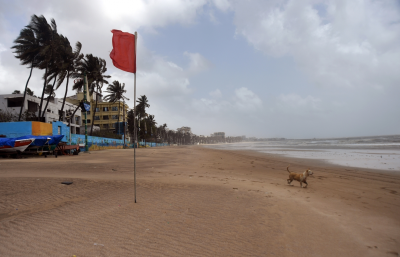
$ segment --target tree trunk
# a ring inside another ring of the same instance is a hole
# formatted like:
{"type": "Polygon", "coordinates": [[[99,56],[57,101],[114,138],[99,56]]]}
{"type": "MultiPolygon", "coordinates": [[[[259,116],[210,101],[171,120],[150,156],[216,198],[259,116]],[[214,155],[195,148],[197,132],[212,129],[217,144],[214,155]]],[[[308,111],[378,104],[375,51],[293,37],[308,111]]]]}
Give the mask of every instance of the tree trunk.
{"type": "Polygon", "coordinates": [[[53,85],[49,94],[46,105],[44,110],[45,110],[43,113],[43,117],[44,115],[44,114],[47,109],[49,102],[50,98],[52,95],[54,91],[54,86],[56,81],[57,75],[56,75],[53,82],[53,85]]]}
{"type": "Polygon", "coordinates": [[[65,94],[63,100],[62,106],[59,117],[59,121],[61,121],[63,113],[65,103],[68,90],[69,78],[69,72],[68,70],[67,76],[67,80],[65,94]]]}
{"type": "Polygon", "coordinates": [[[32,74],[33,66],[33,60],[31,66],[30,74],[26,83],[24,94],[23,100],[19,115],[18,121],[20,121],[21,120],[22,112],[25,102],[27,90],[27,87],[32,74]]]}
{"type": "Polygon", "coordinates": [[[45,74],[45,79],[42,93],[41,100],[39,108],[39,114],[38,116],[39,118],[42,117],[42,108],[44,95],[47,83],[47,69],[48,69],[46,65],[45,74]]]}
{"type": "MultiPolygon", "coordinates": [[[[92,119],[92,123],[91,127],[90,136],[92,136],[93,132],[94,122],[95,120],[94,119],[96,111],[98,99],[98,93],[99,89],[97,86],[97,92],[95,96],[96,98],[95,107],[93,113],[92,119]]],[[[100,128],[100,125],[99,126],[100,128]]]]}

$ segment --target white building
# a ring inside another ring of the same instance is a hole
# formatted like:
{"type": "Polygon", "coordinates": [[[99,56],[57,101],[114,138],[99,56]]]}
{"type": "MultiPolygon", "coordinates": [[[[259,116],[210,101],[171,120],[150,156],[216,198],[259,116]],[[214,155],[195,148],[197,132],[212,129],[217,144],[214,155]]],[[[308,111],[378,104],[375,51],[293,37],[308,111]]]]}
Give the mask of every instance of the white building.
{"type": "MultiPolygon", "coordinates": [[[[0,110],[11,113],[18,116],[19,115],[21,106],[23,106],[23,113],[27,111],[35,114],[37,117],[40,103],[40,98],[34,96],[26,95],[25,102],[23,104],[23,94],[6,94],[4,95],[0,95],[0,110]]],[[[55,98],[51,98],[47,107],[47,109],[44,115],[44,122],[51,123],[59,120],[59,114],[61,111],[63,99],[55,98]]],[[[82,124],[81,112],[80,107],[74,115],[71,120],[71,134],[80,134],[80,127],[83,123],[82,124]]],[[[68,114],[72,114],[77,107],[77,106],[73,104],[66,101],[65,103],[61,121],[68,125],[69,119],[68,114]]],[[[48,100],[43,100],[43,110],[48,100]]]]}

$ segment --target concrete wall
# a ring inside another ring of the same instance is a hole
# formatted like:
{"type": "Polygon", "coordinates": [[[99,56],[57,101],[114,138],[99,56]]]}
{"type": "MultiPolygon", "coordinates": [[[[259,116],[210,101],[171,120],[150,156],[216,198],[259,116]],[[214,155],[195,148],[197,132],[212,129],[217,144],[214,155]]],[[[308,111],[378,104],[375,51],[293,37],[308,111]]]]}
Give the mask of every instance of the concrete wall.
{"type": "Polygon", "coordinates": [[[4,135],[8,138],[13,138],[28,135],[32,135],[32,122],[1,122],[0,125],[0,135],[4,135]]]}
{"type": "Polygon", "coordinates": [[[52,135],[52,124],[41,122],[31,122],[32,124],[32,134],[30,135],[41,136],[52,135]]]}
{"type": "MultiPolygon", "coordinates": [[[[123,140],[119,139],[105,138],[102,137],[88,136],[88,143],[89,151],[99,150],[112,149],[122,149],[123,147],[123,140]]],[[[82,152],[86,149],[84,149],[85,139],[85,135],[73,134],[71,136],[71,143],[72,145],[76,145],[80,144],[83,146],[80,148],[82,152]]]]}
{"type": "MultiPolygon", "coordinates": [[[[12,138],[17,137],[29,135],[41,136],[52,135],[58,135],[58,133],[54,133],[57,128],[53,125],[48,123],[29,121],[22,121],[20,122],[0,122],[0,134],[4,135],[8,138],[12,138]]],[[[61,123],[64,127],[64,131],[67,126],[61,122],[56,122],[61,123]]]]}
{"type": "Polygon", "coordinates": [[[52,123],[52,135],[64,135],[63,140],[62,138],[61,142],[67,142],[68,144],[69,140],[70,132],[70,128],[65,124],[62,122],[58,121],[52,123]]]}

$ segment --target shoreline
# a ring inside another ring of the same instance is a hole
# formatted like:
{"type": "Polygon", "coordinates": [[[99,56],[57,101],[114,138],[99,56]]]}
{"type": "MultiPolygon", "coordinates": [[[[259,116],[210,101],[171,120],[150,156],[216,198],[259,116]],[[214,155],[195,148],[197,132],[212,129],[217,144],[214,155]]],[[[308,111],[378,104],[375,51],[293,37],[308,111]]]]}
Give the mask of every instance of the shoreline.
{"type": "MultiPolygon", "coordinates": [[[[327,163],[341,166],[349,168],[360,168],[376,170],[383,170],[391,172],[400,172],[400,149],[397,147],[383,147],[363,148],[352,145],[352,148],[325,146],[318,147],[308,146],[290,146],[255,148],[257,147],[250,148],[248,144],[246,149],[239,149],[234,145],[219,144],[221,145],[208,145],[204,147],[216,149],[238,151],[253,151],[268,154],[284,156],[289,158],[306,159],[317,161],[323,161],[327,163]]],[[[241,146],[246,145],[244,142],[241,146]]]]}
{"type": "Polygon", "coordinates": [[[0,255],[24,256],[30,255],[69,255],[84,256],[107,255],[130,256],[134,254],[142,256],[176,255],[217,256],[264,256],[268,255],[285,256],[396,256],[400,251],[400,222],[398,218],[400,211],[400,175],[361,169],[353,169],[311,160],[290,158],[249,151],[232,151],[193,146],[137,148],[137,203],[133,203],[133,150],[105,150],[77,156],[60,156],[56,158],[37,158],[16,160],[0,159],[0,255]],[[291,186],[285,182],[288,177],[286,166],[299,173],[310,167],[315,175],[308,177],[308,188],[300,188],[299,183],[294,181],[291,186]],[[63,180],[74,181],[70,186],[60,185],[63,180]]]}

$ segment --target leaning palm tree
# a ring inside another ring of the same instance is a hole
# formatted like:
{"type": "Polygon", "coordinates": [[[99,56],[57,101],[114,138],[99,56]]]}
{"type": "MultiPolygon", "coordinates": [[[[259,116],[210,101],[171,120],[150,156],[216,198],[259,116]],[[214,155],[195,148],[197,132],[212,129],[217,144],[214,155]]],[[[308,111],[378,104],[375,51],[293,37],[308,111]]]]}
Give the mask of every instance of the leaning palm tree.
{"type": "Polygon", "coordinates": [[[67,79],[66,84],[65,92],[61,109],[59,115],[59,121],[61,121],[63,116],[64,109],[69,83],[69,79],[72,73],[76,71],[76,64],[83,58],[83,54],[79,54],[83,45],[78,41],[75,46],[75,50],[74,52],[67,37],[60,35],[61,52],[59,52],[60,56],[60,61],[54,70],[50,71],[51,75],[50,78],[58,74],[58,78],[56,88],[57,89],[59,88],[66,78],[67,79]]]}
{"type": "MultiPolygon", "coordinates": [[[[104,97],[104,101],[105,100],[112,103],[119,102],[119,104],[121,100],[129,100],[128,98],[124,96],[125,92],[126,94],[125,85],[123,82],[122,84],[118,81],[114,81],[107,87],[107,91],[104,92],[110,93],[104,97]]],[[[118,134],[120,130],[120,125],[119,121],[120,115],[120,103],[118,106],[118,134]]],[[[124,105],[123,108],[125,108],[124,105]]]]}
{"type": "Polygon", "coordinates": [[[44,93],[47,85],[47,81],[48,77],[47,73],[49,65],[53,62],[54,56],[57,52],[58,43],[57,36],[57,26],[54,18],[49,25],[44,15],[40,16],[32,15],[30,23],[27,27],[28,29],[32,30],[36,37],[40,46],[40,50],[37,59],[37,66],[41,69],[45,69],[45,73],[43,77],[44,78],[44,82],[39,110],[39,118],[43,116],[46,110],[42,110],[43,105],[44,93]]]}
{"type": "MultiPolygon", "coordinates": [[[[49,84],[45,89],[45,94],[49,94],[49,96],[53,95],[54,89],[54,88],[58,75],[62,72],[64,63],[63,64],[62,54],[65,50],[65,48],[61,44],[58,48],[58,49],[57,53],[53,54],[53,57],[51,61],[51,64],[49,64],[48,69],[47,76],[48,76],[47,80],[49,81],[53,80],[53,85],[49,84]]],[[[47,100],[46,104],[44,108],[43,115],[44,117],[44,114],[47,109],[49,103],[50,97],[48,97],[47,100]]],[[[62,42],[61,41],[63,37],[62,35],[56,36],[58,41],[62,42]]]]}
{"type": "MultiPolygon", "coordinates": [[[[103,74],[107,71],[106,64],[106,60],[96,57],[91,54],[87,54],[83,59],[77,62],[76,67],[76,71],[71,74],[71,78],[83,78],[83,74],[86,73],[88,82],[89,91],[91,95],[96,91],[95,95],[96,99],[95,107],[94,107],[92,123],[91,128],[91,136],[93,132],[94,119],[96,112],[97,105],[100,94],[101,96],[103,84],[108,84],[106,78],[110,78],[111,76],[103,74]]],[[[73,87],[74,90],[82,90],[83,86],[83,80],[79,80],[73,87]]]]}
{"type": "MultiPolygon", "coordinates": [[[[15,57],[19,59],[22,65],[29,65],[28,68],[30,68],[30,73],[27,81],[25,87],[23,101],[23,105],[25,102],[27,91],[28,84],[30,80],[32,73],[34,67],[37,67],[37,57],[41,49],[39,41],[37,37],[32,29],[26,27],[20,31],[19,36],[14,41],[15,45],[10,48],[15,49],[14,53],[16,54],[15,57]]],[[[21,119],[23,106],[22,105],[19,114],[18,121],[22,120],[21,119]]]]}
{"type": "MultiPolygon", "coordinates": [[[[75,46],[75,50],[73,52],[71,47],[64,52],[64,61],[65,67],[64,69],[59,76],[58,87],[63,82],[65,78],[67,78],[66,87],[64,96],[62,106],[60,113],[59,119],[61,122],[62,115],[64,108],[67,95],[69,82],[69,78],[71,77],[71,73],[75,72],[76,70],[77,63],[82,59],[84,55],[80,53],[82,46],[82,44],[78,41],[75,46]]],[[[68,41],[67,37],[65,41],[68,41]]]]}

